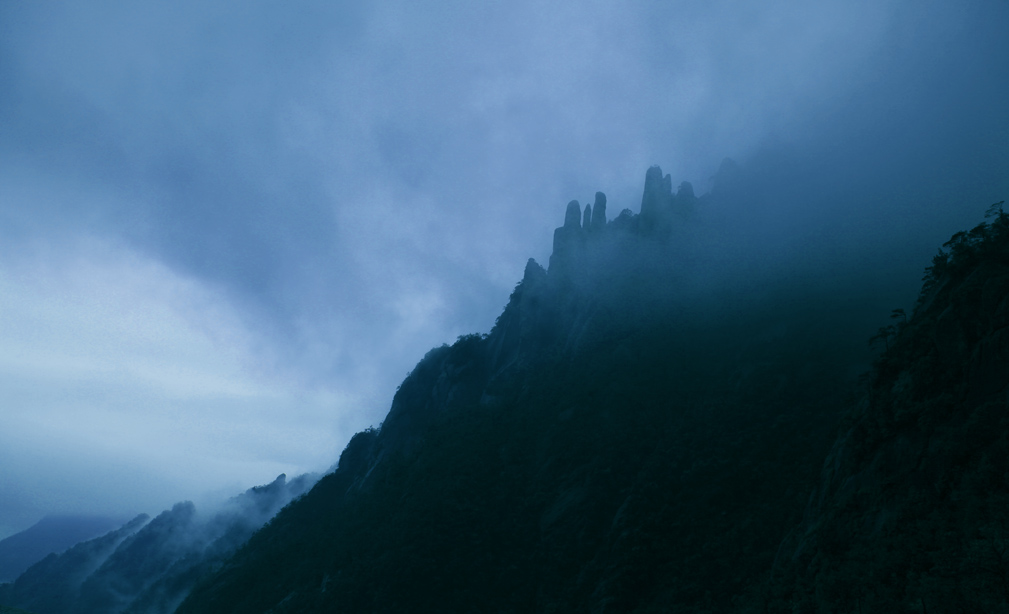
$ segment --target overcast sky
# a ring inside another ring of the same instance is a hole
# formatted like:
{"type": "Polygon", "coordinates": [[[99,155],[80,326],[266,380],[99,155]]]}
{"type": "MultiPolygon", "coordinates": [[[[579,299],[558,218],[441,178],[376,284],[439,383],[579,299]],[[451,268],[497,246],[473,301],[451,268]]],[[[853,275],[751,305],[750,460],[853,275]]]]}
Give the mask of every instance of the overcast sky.
{"type": "Polygon", "coordinates": [[[230,495],[275,477],[330,467],[353,432],[382,421],[397,384],[429,348],[471,332],[488,332],[531,256],[545,264],[567,201],[607,192],[611,214],[639,206],[645,170],[653,163],[704,193],[724,156],[749,169],[754,195],[748,214],[755,234],[802,245],[827,245],[820,257],[874,267],[883,261],[907,265],[912,289],[935,248],[955,231],[979,222],[986,206],[1009,195],[1009,1],[894,0],[621,2],[410,2],[138,1],[77,3],[0,1],[0,538],[54,512],[156,513],[178,500],[230,495]]]}

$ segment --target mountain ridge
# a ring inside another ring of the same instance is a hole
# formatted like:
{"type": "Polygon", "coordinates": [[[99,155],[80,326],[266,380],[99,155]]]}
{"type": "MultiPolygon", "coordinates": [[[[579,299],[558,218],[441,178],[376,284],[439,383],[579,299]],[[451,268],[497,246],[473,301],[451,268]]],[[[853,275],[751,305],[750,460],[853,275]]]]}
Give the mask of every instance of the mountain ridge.
{"type": "Polygon", "coordinates": [[[195,588],[178,612],[449,611],[626,611],[667,605],[722,608],[741,598],[773,560],[773,549],[798,518],[809,489],[849,390],[847,376],[864,359],[863,343],[853,343],[847,331],[826,331],[805,313],[825,299],[814,286],[787,279],[765,288],[765,298],[723,301],[703,274],[708,263],[689,256],[706,234],[692,231],[717,193],[695,197],[688,183],[672,194],[670,178],[655,166],[647,172],[641,214],[625,211],[604,225],[606,200],[602,192],[584,211],[576,200],[567,205],[547,270],[531,259],[491,333],[461,336],[455,343],[430,350],[404,380],[381,427],[357,434],[346,447],[335,472],[265,526],[222,569],[195,588]],[[724,512],[713,516],[691,498],[696,491],[724,512]],[[724,575],[721,567],[731,558],[741,571],[724,575]],[[781,437],[795,443],[786,453],[774,449],[781,437]],[[732,502],[737,487],[749,505],[732,502]],[[680,473],[671,484],[666,476],[672,467],[680,473]],[[718,556],[700,556],[701,544],[718,556]]]}
{"type": "MultiPolygon", "coordinates": [[[[154,549],[128,548],[106,558],[164,567],[157,582],[122,572],[129,564],[85,575],[74,608],[56,611],[199,612],[397,612],[401,611],[716,612],[996,611],[1009,607],[1009,462],[1009,218],[997,203],[988,211],[992,221],[955,235],[933,259],[912,313],[883,304],[852,275],[834,276],[754,265],[721,232],[724,212],[746,191],[737,166],[726,161],[711,192],[697,197],[687,182],[673,194],[671,177],[655,166],[647,170],[639,214],[626,209],[608,221],[606,195],[598,191],[592,204],[567,203],[546,269],[531,258],[490,333],[466,335],[429,351],[399,385],[384,423],[354,435],[333,470],[287,506],[262,508],[265,525],[190,559],[180,541],[152,540],[154,549]],[[869,340],[882,351],[874,356],[864,340],[888,308],[892,319],[869,340]],[[111,602],[99,587],[116,584],[132,600],[111,602]]],[[[136,546],[143,531],[193,538],[192,504],[180,504],[119,541],[136,546]]],[[[8,603],[13,585],[4,585],[0,599],[8,603]]],[[[249,493],[252,499],[282,482],[249,493]]]]}
{"type": "Polygon", "coordinates": [[[30,567],[12,583],[0,584],[0,603],[26,609],[38,614],[171,613],[200,577],[216,567],[283,506],[309,489],[317,477],[308,474],[289,480],[282,473],[270,484],[254,487],[222,504],[208,514],[199,512],[191,501],[181,502],[152,519],[143,513],[124,525],[97,538],[79,543],[61,554],[53,553],[30,567]]]}
{"type": "Polygon", "coordinates": [[[61,553],[79,542],[96,537],[123,524],[125,519],[107,516],[51,515],[43,518],[25,530],[0,540],[0,582],[12,581],[30,566],[51,553],[61,553]]]}

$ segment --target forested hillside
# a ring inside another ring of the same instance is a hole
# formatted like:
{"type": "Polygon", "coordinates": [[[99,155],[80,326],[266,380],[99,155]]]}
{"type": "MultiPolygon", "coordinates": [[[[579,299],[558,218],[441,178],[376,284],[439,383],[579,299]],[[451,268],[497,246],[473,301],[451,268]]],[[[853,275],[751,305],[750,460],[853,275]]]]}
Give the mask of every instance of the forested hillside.
{"type": "Polygon", "coordinates": [[[846,416],[800,525],[790,535],[779,551],[767,603],[772,611],[909,612],[1003,612],[1009,609],[1009,406],[1009,218],[998,203],[988,211],[992,221],[952,236],[927,270],[921,295],[912,317],[895,311],[892,324],[881,329],[875,338],[887,347],[868,378],[868,389],[846,416]]]}

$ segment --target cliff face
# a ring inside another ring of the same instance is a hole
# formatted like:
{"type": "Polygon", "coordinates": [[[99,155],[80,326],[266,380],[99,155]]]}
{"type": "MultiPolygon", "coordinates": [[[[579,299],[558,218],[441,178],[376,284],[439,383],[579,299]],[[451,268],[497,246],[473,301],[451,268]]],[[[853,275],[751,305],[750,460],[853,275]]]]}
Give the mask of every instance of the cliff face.
{"type": "Polygon", "coordinates": [[[992,223],[955,235],[929,268],[917,309],[910,319],[895,311],[895,324],[880,330],[877,340],[888,347],[873,369],[860,402],[846,418],[842,432],[824,463],[820,482],[811,497],[803,520],[781,547],[767,604],[781,611],[922,611],[936,612],[1003,611],[1009,606],[1009,351],[1009,217],[999,211],[992,223]]]}
{"type": "Polygon", "coordinates": [[[514,376],[547,352],[576,353],[597,339],[625,333],[643,325],[640,311],[652,302],[655,313],[662,313],[667,296],[661,289],[672,272],[662,257],[668,250],[673,226],[688,224],[687,210],[696,200],[688,183],[684,183],[678,195],[670,193],[670,178],[656,166],[648,170],[644,191],[641,215],[625,212],[622,223],[606,224],[606,195],[597,191],[594,202],[583,210],[577,200],[567,203],[563,225],[555,230],[548,270],[530,258],[523,276],[489,335],[462,336],[457,344],[431,350],[404,381],[394,399],[377,442],[384,451],[411,445],[423,438],[424,428],[440,414],[466,407],[491,404],[510,386],[514,376]],[[653,284],[645,293],[639,286],[641,275],[651,276],[653,284]],[[621,314],[631,316],[621,324],[621,314]]]}
{"type": "Polygon", "coordinates": [[[577,201],[569,204],[547,270],[531,260],[491,333],[467,336],[428,353],[399,387],[382,428],[357,434],[348,445],[335,472],[324,477],[310,493],[281,512],[222,568],[194,590],[179,612],[470,611],[663,611],[685,607],[724,610],[743,597],[770,566],[778,543],[799,516],[845,397],[847,375],[857,361],[848,330],[827,330],[809,315],[825,297],[789,286],[768,290],[763,300],[698,303],[689,286],[690,259],[684,258],[694,211],[704,206],[686,183],[673,196],[670,179],[657,168],[648,170],[641,214],[625,211],[608,223],[601,192],[586,212],[577,201]]]}

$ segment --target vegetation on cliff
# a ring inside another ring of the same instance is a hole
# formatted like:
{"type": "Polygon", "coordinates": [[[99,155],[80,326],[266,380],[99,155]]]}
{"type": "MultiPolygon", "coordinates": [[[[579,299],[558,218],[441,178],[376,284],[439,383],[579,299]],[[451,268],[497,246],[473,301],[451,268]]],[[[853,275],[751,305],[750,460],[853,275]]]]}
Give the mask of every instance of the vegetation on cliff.
{"type": "Polygon", "coordinates": [[[867,390],[844,420],[842,431],[824,465],[822,477],[801,523],[782,547],[765,604],[770,611],[847,612],[999,612],[1009,610],[1009,410],[1009,218],[998,203],[988,211],[992,221],[952,236],[927,270],[915,314],[880,332],[888,335],[888,350],[879,358],[867,380],[867,390]]]}

